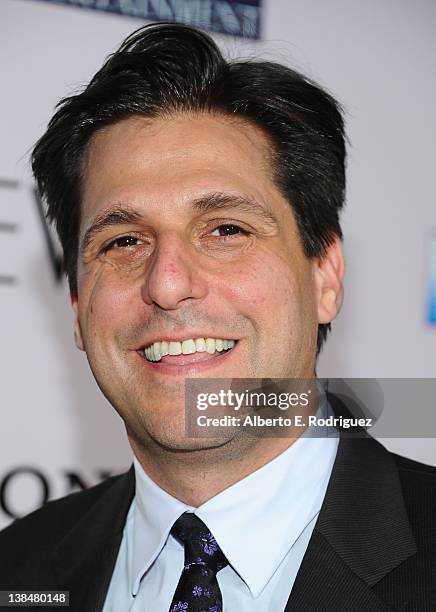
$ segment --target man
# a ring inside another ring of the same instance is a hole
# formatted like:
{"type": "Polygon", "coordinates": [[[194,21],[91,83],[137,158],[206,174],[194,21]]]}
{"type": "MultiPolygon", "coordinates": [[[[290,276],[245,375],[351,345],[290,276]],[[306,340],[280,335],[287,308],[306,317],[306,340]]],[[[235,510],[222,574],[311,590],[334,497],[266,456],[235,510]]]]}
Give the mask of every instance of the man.
{"type": "MultiPolygon", "coordinates": [[[[209,36],[175,23],[146,26],[130,36],[94,77],[84,92],[63,101],[33,153],[33,170],[62,243],[75,316],[75,342],[85,352],[98,385],[124,420],[135,461],[130,471],[89,490],[52,503],[6,529],[0,537],[1,559],[0,588],[12,590],[69,590],[72,610],[224,611],[336,611],[429,610],[435,607],[434,501],[435,469],[391,454],[369,437],[323,436],[251,436],[236,427],[209,437],[185,434],[185,380],[189,378],[226,379],[315,379],[316,356],[341,305],[344,268],[339,217],[344,198],[344,130],[339,106],[326,92],[289,68],[268,62],[226,62],[209,36]]],[[[325,397],[319,409],[328,414],[332,409],[325,397]]],[[[330,397],[336,414],[346,409],[330,397]]]]}

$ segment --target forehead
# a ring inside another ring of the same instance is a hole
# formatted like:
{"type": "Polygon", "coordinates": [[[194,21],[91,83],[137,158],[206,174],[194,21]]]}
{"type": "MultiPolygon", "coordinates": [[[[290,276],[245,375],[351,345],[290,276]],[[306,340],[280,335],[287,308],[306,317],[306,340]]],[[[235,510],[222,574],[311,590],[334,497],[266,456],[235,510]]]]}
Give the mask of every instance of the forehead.
{"type": "Polygon", "coordinates": [[[258,128],[241,120],[228,118],[224,116],[185,114],[156,119],[130,117],[97,132],[91,140],[86,161],[82,190],[83,218],[89,218],[106,206],[112,205],[121,200],[158,207],[170,202],[173,207],[208,191],[234,191],[262,201],[274,187],[271,177],[270,155],[271,149],[266,135],[258,128]]]}

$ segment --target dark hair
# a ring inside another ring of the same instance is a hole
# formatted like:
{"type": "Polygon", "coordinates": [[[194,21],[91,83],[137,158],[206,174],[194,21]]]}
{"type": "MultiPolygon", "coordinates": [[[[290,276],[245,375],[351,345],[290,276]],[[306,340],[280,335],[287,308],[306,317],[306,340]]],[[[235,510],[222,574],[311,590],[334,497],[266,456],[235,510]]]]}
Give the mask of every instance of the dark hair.
{"type": "MultiPolygon", "coordinates": [[[[345,149],[344,126],[339,105],[328,93],[302,75],[280,64],[255,60],[227,62],[211,38],[201,30],[175,23],[159,23],[142,27],[127,38],[116,53],[110,56],[82,93],[61,100],[47,130],[33,149],[32,166],[40,194],[47,204],[47,216],[55,225],[64,251],[64,266],[72,292],[77,288],[77,265],[80,215],[81,183],[87,148],[93,133],[107,125],[134,114],[156,117],[182,111],[204,111],[242,118],[261,128],[272,143],[272,165],[276,184],[292,207],[299,230],[306,257],[322,257],[335,237],[343,238],[338,217],[344,202],[345,178],[345,149]]],[[[330,324],[322,324],[318,331],[318,352],[330,328],[330,324]]]]}

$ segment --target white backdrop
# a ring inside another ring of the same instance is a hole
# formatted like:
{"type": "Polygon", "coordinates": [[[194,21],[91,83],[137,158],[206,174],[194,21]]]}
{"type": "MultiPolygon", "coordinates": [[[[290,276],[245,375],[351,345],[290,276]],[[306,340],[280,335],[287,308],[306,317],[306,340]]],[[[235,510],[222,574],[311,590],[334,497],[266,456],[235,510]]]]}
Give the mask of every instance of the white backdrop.
{"type": "MultiPolygon", "coordinates": [[[[215,37],[231,56],[254,54],[288,63],[326,86],[346,108],[349,139],[348,204],[343,220],[348,267],[345,305],[321,358],[319,372],[323,376],[350,377],[436,377],[436,327],[426,323],[426,294],[429,275],[430,233],[436,225],[435,186],[434,180],[436,125],[434,117],[436,4],[431,0],[329,0],[264,0],[263,42],[247,44],[227,37],[215,37]]],[[[34,509],[47,485],[50,497],[65,494],[81,483],[94,484],[106,472],[118,472],[129,465],[131,456],[120,419],[99,392],[86,363],[86,358],[73,347],[72,322],[66,283],[56,284],[34,198],[27,153],[45,128],[57,101],[86,83],[106,57],[141,21],[129,18],[28,0],[1,0],[0,45],[2,95],[0,101],[0,335],[2,347],[1,368],[0,494],[0,528],[11,520],[6,511],[18,515],[34,509]]],[[[387,440],[387,446],[413,458],[436,464],[436,440],[387,440]]]]}

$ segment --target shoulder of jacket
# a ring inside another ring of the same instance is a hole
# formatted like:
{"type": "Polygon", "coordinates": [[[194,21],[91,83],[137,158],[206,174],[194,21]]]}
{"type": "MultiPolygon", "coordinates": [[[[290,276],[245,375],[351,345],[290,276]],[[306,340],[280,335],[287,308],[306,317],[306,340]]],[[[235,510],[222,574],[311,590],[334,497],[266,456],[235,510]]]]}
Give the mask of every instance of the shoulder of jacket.
{"type": "Polygon", "coordinates": [[[419,462],[396,454],[392,454],[393,458],[396,463],[408,516],[417,543],[421,550],[428,550],[430,547],[434,552],[432,558],[436,558],[436,549],[434,535],[436,528],[436,467],[419,462]]]}
{"type": "Polygon", "coordinates": [[[98,501],[100,497],[118,481],[126,477],[126,473],[121,475],[113,476],[94,486],[49,502],[40,508],[22,518],[17,519],[10,525],[0,532],[0,550],[16,548],[21,542],[27,546],[40,544],[45,547],[60,540],[85,513],[98,501]]]}
{"type": "Polygon", "coordinates": [[[420,480],[430,485],[432,484],[436,485],[436,466],[425,464],[397,454],[391,452],[391,454],[395,461],[400,474],[403,478],[411,480],[420,480]]]}

